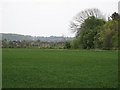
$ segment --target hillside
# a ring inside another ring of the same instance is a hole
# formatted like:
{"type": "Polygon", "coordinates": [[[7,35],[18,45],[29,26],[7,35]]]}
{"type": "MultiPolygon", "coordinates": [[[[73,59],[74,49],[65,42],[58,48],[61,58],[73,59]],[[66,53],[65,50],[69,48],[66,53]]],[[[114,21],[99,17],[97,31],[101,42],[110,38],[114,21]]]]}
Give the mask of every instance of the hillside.
{"type": "Polygon", "coordinates": [[[13,41],[16,40],[25,40],[34,41],[39,39],[40,40],[44,42],[59,42],[72,40],[74,39],[71,37],[66,37],[58,36],[60,37],[56,36],[45,37],[39,36],[32,36],[28,35],[14,34],[9,34],[11,33],[8,34],[4,33],[0,33],[0,36],[2,36],[2,40],[6,39],[9,40],[13,41]]]}

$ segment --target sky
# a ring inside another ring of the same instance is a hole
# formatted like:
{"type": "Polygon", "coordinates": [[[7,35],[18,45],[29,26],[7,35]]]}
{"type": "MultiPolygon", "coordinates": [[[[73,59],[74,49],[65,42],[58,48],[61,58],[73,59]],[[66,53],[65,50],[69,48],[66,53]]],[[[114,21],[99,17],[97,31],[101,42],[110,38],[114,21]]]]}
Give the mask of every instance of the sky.
{"type": "Polygon", "coordinates": [[[69,28],[70,21],[72,21],[74,16],[80,12],[81,11],[85,9],[93,8],[97,8],[101,10],[101,12],[102,12],[108,16],[115,12],[118,12],[118,1],[120,0],[1,0],[0,3],[0,33],[13,33],[26,35],[39,36],[57,36],[74,37],[75,35],[69,28]]]}

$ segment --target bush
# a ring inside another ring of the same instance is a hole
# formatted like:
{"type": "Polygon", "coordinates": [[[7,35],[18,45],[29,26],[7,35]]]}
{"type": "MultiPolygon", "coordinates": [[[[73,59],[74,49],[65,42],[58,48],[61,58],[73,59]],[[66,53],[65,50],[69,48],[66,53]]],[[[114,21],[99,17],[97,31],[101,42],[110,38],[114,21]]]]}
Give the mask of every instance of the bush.
{"type": "Polygon", "coordinates": [[[71,47],[70,42],[65,42],[64,45],[64,49],[70,49],[71,47]]]}

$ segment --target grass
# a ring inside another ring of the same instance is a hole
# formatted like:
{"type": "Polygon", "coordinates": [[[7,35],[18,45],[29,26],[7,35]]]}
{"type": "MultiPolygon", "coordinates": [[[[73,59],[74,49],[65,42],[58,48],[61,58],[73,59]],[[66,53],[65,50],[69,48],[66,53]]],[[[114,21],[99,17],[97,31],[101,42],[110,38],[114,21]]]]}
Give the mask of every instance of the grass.
{"type": "Polygon", "coordinates": [[[118,58],[117,51],[112,51],[92,50],[52,50],[32,49],[3,49],[3,84],[3,88],[116,88],[118,83],[118,58]]]}

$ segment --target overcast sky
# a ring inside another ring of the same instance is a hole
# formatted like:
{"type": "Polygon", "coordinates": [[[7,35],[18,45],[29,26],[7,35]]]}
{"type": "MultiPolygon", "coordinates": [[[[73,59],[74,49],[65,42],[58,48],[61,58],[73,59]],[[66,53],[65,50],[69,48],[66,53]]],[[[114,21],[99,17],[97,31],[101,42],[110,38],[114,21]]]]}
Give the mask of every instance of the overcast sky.
{"type": "Polygon", "coordinates": [[[70,29],[69,31],[69,24],[73,17],[74,16],[79,12],[82,10],[90,8],[96,8],[100,9],[103,13],[107,15],[107,16],[112,14],[114,12],[118,12],[118,1],[120,0],[1,0],[0,3],[0,33],[14,33],[27,35],[38,36],[70,36],[68,37],[76,35],[72,33],[70,29]]]}

